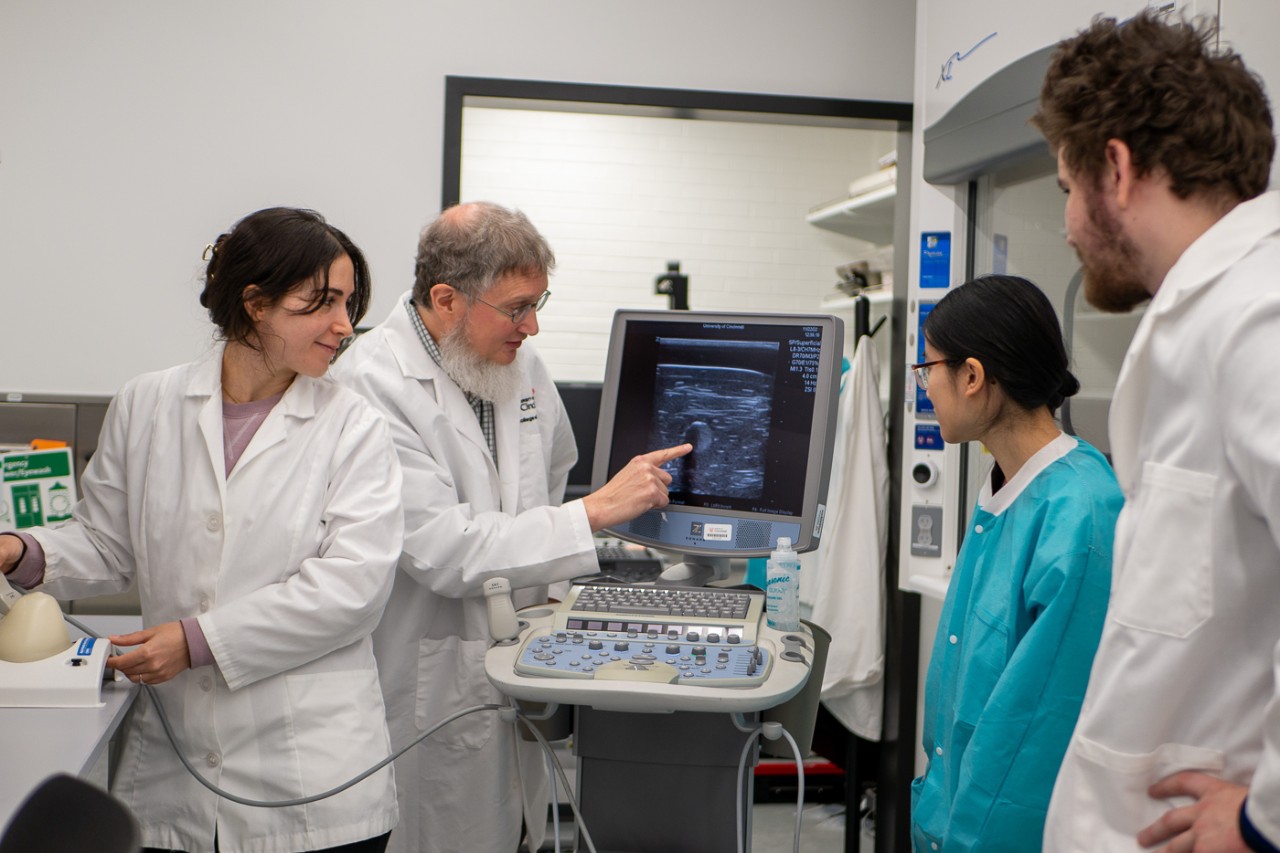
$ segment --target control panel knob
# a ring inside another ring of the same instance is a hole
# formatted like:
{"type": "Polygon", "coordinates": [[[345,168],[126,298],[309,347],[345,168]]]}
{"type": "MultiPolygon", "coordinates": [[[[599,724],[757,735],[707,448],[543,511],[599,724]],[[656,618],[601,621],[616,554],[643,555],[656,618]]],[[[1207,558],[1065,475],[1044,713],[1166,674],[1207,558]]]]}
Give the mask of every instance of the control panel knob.
{"type": "Polygon", "coordinates": [[[590,650],[599,650],[603,649],[603,645],[602,641],[598,640],[591,640],[588,645],[590,650]]]}
{"type": "Polygon", "coordinates": [[[615,643],[614,648],[615,651],[629,651],[629,642],[622,641],[615,643]]]}
{"type": "Polygon", "coordinates": [[[666,654],[679,654],[681,650],[680,646],[676,644],[671,644],[666,647],[666,654]]]}

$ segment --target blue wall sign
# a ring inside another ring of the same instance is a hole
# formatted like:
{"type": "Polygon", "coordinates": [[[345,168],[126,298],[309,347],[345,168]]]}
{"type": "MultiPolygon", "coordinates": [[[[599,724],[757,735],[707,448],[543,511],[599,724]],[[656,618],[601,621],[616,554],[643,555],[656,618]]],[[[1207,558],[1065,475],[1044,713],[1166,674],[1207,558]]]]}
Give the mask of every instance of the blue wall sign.
{"type": "Polygon", "coordinates": [[[943,232],[923,232],[921,239],[920,274],[920,288],[946,288],[950,286],[951,246],[951,232],[943,232]]]}

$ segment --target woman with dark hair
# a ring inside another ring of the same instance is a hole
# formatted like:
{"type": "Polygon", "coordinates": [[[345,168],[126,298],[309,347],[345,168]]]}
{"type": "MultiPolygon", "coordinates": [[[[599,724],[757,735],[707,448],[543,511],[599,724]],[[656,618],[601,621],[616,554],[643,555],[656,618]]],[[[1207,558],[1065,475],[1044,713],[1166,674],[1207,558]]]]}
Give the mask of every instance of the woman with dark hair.
{"type": "MultiPolygon", "coordinates": [[[[65,526],[0,535],[0,567],[13,583],[64,598],[90,597],[138,585],[144,629],[110,641],[134,648],[109,658],[108,665],[152,690],[176,732],[178,745],[211,783],[256,802],[301,799],[332,789],[389,755],[389,741],[370,636],[389,594],[403,534],[400,469],[386,423],[363,399],[324,376],[335,353],[369,303],[369,275],[363,256],[347,236],[312,211],[276,207],[249,215],[206,249],[207,271],[202,300],[222,339],[205,360],[130,380],[112,401],[95,455],[82,477],[83,497],[65,526]]],[[[189,851],[381,851],[398,816],[392,772],[387,767],[340,794],[306,805],[259,809],[221,799],[188,774],[163,731],[155,703],[142,698],[125,725],[122,755],[112,789],[138,817],[147,848],[189,851]]]]}
{"type": "Polygon", "coordinates": [[[1071,372],[1057,319],[1047,297],[1027,280],[1011,276],[986,276],[962,285],[937,303],[923,325],[925,361],[911,367],[933,404],[943,438],[950,443],[981,441],[995,462],[970,519],[942,611],[926,681],[923,742],[929,761],[925,774],[913,782],[913,845],[917,851],[1006,851],[1020,853],[1039,850],[1051,789],[1078,714],[1104,620],[1110,586],[1111,544],[1122,495],[1105,457],[1085,442],[1061,432],[1053,412],[1080,387],[1071,372]]]}

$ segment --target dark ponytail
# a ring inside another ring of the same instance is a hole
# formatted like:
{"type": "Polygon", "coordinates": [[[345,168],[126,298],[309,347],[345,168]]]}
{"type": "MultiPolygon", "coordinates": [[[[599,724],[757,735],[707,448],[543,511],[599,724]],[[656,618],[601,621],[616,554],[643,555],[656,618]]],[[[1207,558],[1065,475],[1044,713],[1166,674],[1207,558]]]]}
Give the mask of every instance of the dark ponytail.
{"type": "Polygon", "coordinates": [[[1045,406],[1055,412],[1066,398],[1076,395],[1081,385],[1071,372],[1059,324],[1051,302],[1037,286],[1022,277],[1003,275],[981,276],[951,291],[935,305],[926,318],[923,332],[930,345],[949,361],[958,362],[971,357],[981,362],[986,372],[1015,404],[1028,411],[1045,406]]]}

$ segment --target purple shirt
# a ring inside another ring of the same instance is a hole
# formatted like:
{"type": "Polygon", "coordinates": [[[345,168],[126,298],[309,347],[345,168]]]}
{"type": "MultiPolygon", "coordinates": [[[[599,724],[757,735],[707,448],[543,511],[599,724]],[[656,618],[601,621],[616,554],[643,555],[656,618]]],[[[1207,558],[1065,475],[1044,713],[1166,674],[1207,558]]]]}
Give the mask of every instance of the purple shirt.
{"type": "Polygon", "coordinates": [[[259,400],[240,404],[223,401],[223,442],[225,466],[224,476],[229,476],[236,463],[274,406],[281,400],[283,393],[259,400]]]}

